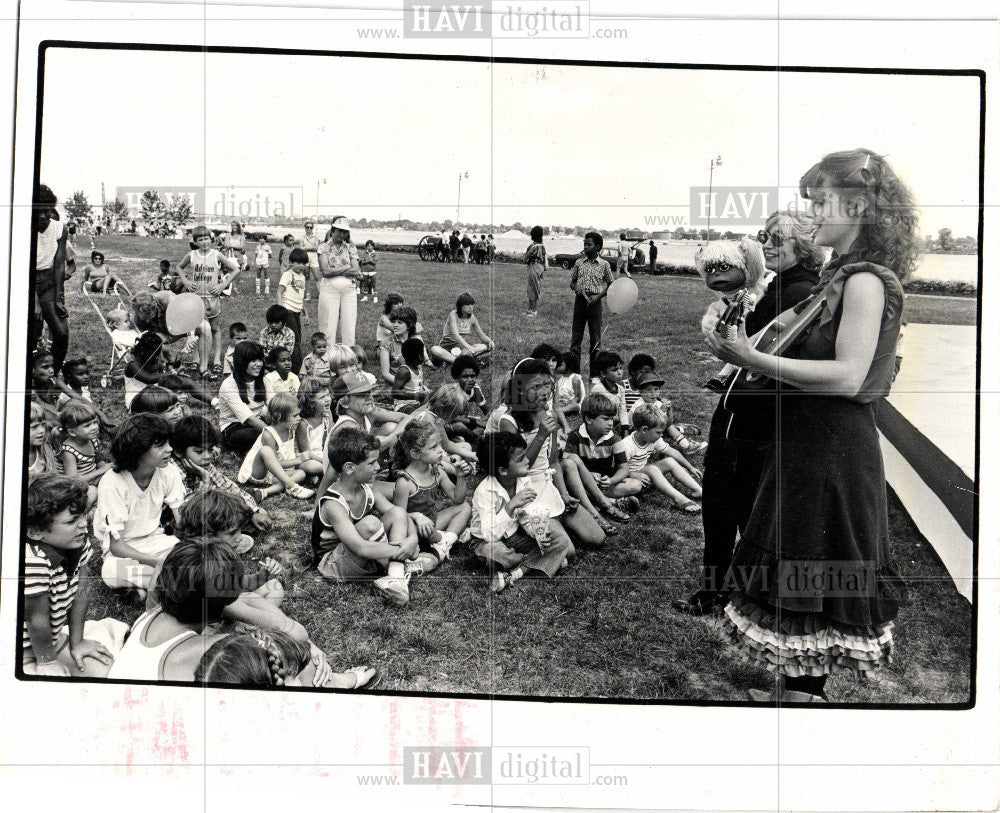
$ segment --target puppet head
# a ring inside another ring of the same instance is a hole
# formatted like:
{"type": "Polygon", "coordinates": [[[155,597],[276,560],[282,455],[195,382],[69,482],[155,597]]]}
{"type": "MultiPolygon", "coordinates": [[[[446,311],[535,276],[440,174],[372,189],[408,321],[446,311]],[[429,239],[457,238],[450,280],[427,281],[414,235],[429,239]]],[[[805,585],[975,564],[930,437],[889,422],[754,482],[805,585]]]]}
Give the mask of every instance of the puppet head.
{"type": "Polygon", "coordinates": [[[744,287],[753,290],[760,287],[766,272],[762,247],[758,241],[750,237],[745,237],[739,241],[711,241],[700,249],[696,256],[696,269],[709,289],[722,293],[733,293],[744,287]]]}

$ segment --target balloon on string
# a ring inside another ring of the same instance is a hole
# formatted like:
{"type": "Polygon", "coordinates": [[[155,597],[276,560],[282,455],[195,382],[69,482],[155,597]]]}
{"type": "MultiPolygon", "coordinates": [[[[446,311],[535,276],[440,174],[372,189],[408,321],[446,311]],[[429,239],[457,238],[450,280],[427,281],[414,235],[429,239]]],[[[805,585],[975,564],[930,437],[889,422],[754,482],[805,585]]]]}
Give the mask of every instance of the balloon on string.
{"type": "Polygon", "coordinates": [[[632,309],[638,300],[638,287],[632,278],[623,276],[613,281],[608,288],[607,295],[608,307],[611,312],[617,314],[622,314],[632,309]]]}
{"type": "Polygon", "coordinates": [[[171,299],[167,306],[165,317],[167,329],[172,335],[179,336],[192,332],[201,324],[205,317],[205,304],[201,297],[194,293],[182,293],[171,299]]]}

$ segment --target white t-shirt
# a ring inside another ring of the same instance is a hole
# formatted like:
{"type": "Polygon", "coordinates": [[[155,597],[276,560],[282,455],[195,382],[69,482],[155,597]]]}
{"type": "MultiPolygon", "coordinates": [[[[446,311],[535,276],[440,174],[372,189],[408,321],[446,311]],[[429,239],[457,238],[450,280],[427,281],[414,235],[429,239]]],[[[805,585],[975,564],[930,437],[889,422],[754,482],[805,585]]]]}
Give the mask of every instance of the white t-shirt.
{"type": "Polygon", "coordinates": [[[629,472],[634,473],[643,470],[649,463],[653,456],[665,453],[670,447],[662,437],[658,438],[652,443],[640,446],[635,437],[635,433],[631,433],[622,439],[622,448],[628,459],[629,472]]]}
{"type": "Polygon", "coordinates": [[[131,472],[108,471],[100,479],[97,489],[97,499],[94,520],[94,535],[101,542],[103,554],[109,553],[112,535],[124,540],[138,539],[156,533],[162,533],[161,514],[165,505],[178,509],[184,501],[186,494],[181,472],[175,464],[169,462],[165,467],[157,468],[149,484],[145,490],[139,488],[131,472]]]}
{"type": "Polygon", "coordinates": [[[247,395],[250,403],[245,402],[241,399],[238,386],[234,379],[231,375],[223,380],[219,392],[219,408],[220,430],[225,430],[231,423],[244,423],[252,416],[261,417],[264,410],[264,402],[255,401],[256,387],[253,382],[247,382],[247,395]]]}
{"type": "Polygon", "coordinates": [[[64,227],[63,222],[56,220],[51,220],[45,231],[40,233],[35,233],[37,250],[36,265],[37,270],[52,269],[59,239],[63,236],[64,227]]]}
{"type": "Polygon", "coordinates": [[[276,370],[266,373],[263,379],[265,390],[265,402],[270,402],[271,398],[280,393],[286,393],[297,396],[300,385],[300,381],[297,375],[290,371],[286,379],[282,379],[276,370]]]}

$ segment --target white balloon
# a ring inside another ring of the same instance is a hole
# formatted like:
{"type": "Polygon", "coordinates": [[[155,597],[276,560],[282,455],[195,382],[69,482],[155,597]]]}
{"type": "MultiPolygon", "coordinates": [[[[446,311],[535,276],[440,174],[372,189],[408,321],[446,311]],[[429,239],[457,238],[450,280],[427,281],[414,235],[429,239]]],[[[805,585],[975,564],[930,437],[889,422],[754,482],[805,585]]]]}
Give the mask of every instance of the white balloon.
{"type": "Polygon", "coordinates": [[[177,295],[171,299],[167,306],[165,317],[168,330],[172,335],[178,336],[186,334],[197,329],[204,319],[205,315],[205,303],[199,295],[190,292],[177,295]]]}
{"type": "Polygon", "coordinates": [[[632,278],[623,276],[613,281],[607,290],[608,309],[613,313],[622,314],[632,309],[638,300],[638,287],[632,278]]]}

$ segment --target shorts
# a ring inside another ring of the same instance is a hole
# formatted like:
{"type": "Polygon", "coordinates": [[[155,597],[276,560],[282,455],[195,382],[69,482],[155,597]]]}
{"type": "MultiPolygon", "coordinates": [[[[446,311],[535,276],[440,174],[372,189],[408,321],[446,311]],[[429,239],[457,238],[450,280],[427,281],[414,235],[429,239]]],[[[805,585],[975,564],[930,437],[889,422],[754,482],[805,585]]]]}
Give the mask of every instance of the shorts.
{"type": "Polygon", "coordinates": [[[202,296],[203,301],[205,305],[205,317],[211,323],[221,315],[221,296],[212,297],[202,296]]]}
{"type": "Polygon", "coordinates": [[[85,284],[85,288],[92,293],[103,293],[105,284],[107,283],[107,278],[90,279],[85,284]]]}
{"type": "MultiPolygon", "coordinates": [[[[116,589],[135,587],[149,590],[152,585],[155,568],[126,557],[117,557],[109,552],[104,555],[101,574],[102,579],[109,588],[116,589]]],[[[179,541],[177,537],[161,532],[157,532],[141,538],[127,540],[129,545],[162,561],[179,541]]]]}
{"type": "MultiPolygon", "coordinates": [[[[337,582],[360,581],[372,581],[386,574],[386,568],[377,561],[363,558],[354,553],[348,546],[341,542],[333,550],[326,553],[322,556],[317,565],[317,570],[327,579],[337,582]]],[[[388,542],[383,529],[382,534],[376,537],[374,541],[388,542]]]]}
{"type": "MultiPolygon", "coordinates": [[[[92,641],[101,644],[115,656],[121,651],[130,628],[125,622],[108,617],[100,620],[88,620],[84,622],[83,634],[84,640],[92,641]]],[[[67,645],[69,640],[69,629],[68,624],[62,627],[57,636],[57,660],[69,666],[70,658],[67,645]]],[[[27,648],[23,653],[22,668],[26,675],[37,675],[37,666],[33,650],[27,648]]],[[[71,674],[75,674],[75,665],[71,670],[71,674]]]]}

